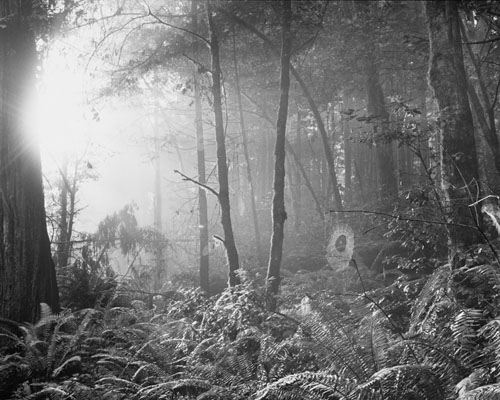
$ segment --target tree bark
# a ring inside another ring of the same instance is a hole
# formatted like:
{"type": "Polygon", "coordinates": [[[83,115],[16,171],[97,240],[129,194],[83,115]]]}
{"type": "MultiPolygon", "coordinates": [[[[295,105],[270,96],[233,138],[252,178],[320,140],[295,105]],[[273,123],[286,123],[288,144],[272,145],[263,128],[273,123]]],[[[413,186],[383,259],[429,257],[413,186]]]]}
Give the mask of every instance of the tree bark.
{"type": "Polygon", "coordinates": [[[35,82],[37,58],[35,39],[31,21],[33,6],[32,1],[4,1],[0,7],[0,18],[9,16],[6,26],[0,29],[0,190],[1,194],[0,217],[0,317],[22,322],[35,322],[40,314],[40,302],[46,302],[54,312],[59,312],[59,300],[54,265],[51,255],[49,238],[47,232],[39,148],[34,138],[28,131],[26,122],[30,116],[25,111],[28,99],[35,89],[35,82]]]}
{"type": "Polygon", "coordinates": [[[291,6],[291,0],[284,0],[282,3],[282,37],[281,60],[280,89],[280,99],[277,122],[275,152],[275,164],[274,173],[272,213],[273,227],[271,241],[271,245],[267,276],[267,286],[266,290],[267,304],[268,309],[272,311],[276,310],[277,304],[277,296],[279,291],[280,281],[280,269],[282,256],[284,233],[284,224],[287,217],[285,207],[284,193],[285,179],[285,150],[286,130],[290,81],[291,35],[291,21],[292,17],[291,6]]]}
{"type": "Polygon", "coordinates": [[[206,0],[207,15],[210,37],[211,63],[212,80],[213,106],[214,110],[217,152],[217,163],[219,187],[218,199],[221,209],[221,222],[224,234],[224,242],[229,269],[228,274],[228,283],[230,287],[235,286],[241,282],[237,273],[239,266],[239,257],[235,242],[231,219],[227,159],[222,108],[221,79],[221,71],[219,51],[219,43],[217,34],[213,19],[211,1],[206,0]]]}
{"type": "Polygon", "coordinates": [[[478,242],[479,237],[475,230],[464,228],[458,225],[469,225],[473,227],[480,223],[480,214],[469,208],[469,204],[476,200],[473,196],[478,192],[478,167],[472,117],[467,95],[467,82],[464,67],[457,1],[425,1],[425,6],[430,44],[429,81],[438,104],[441,140],[442,187],[446,201],[449,238],[449,255],[451,260],[460,251],[466,250],[468,246],[478,242]]]}

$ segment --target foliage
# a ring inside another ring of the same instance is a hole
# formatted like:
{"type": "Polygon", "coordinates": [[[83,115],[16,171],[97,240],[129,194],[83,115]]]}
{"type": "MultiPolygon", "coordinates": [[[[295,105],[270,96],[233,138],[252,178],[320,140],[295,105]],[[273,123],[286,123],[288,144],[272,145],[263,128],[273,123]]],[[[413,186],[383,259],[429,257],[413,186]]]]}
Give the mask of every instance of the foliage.
{"type": "Polygon", "coordinates": [[[60,294],[61,304],[65,307],[73,309],[80,309],[104,306],[110,302],[113,297],[117,285],[115,273],[110,267],[102,267],[93,260],[88,258],[86,247],[82,251],[82,260],[75,260],[71,265],[59,268],[58,273],[58,283],[60,294]]]}
{"type": "Polygon", "coordinates": [[[131,299],[128,306],[107,306],[51,315],[48,311],[37,325],[2,325],[0,340],[2,347],[0,374],[9,377],[9,385],[2,385],[3,398],[77,398],[156,399],[160,398],[219,399],[383,399],[417,398],[430,399],[453,399],[456,392],[460,399],[489,399],[498,394],[499,348],[498,299],[500,276],[496,268],[489,264],[473,265],[483,260],[476,255],[470,264],[455,271],[445,264],[431,274],[426,283],[412,289],[409,282],[396,282],[390,287],[369,292],[336,292],[324,288],[298,305],[297,297],[282,301],[282,313],[267,312],[261,286],[245,278],[242,284],[209,298],[197,290],[187,289],[165,293],[153,299],[153,307],[146,301],[131,299]],[[390,309],[407,298],[410,317],[405,323],[398,323],[398,313],[390,309]]]}

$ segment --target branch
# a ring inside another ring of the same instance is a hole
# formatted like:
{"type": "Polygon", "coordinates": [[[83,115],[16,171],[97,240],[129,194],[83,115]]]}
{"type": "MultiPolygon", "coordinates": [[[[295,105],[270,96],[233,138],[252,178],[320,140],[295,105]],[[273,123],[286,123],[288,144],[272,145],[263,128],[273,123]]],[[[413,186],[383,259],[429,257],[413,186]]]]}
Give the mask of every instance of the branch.
{"type": "Polygon", "coordinates": [[[466,42],[464,43],[468,45],[473,44],[483,44],[490,43],[498,41],[500,41],[500,37],[494,37],[496,38],[487,39],[479,41],[466,42]]]}
{"type": "Polygon", "coordinates": [[[209,40],[208,40],[202,36],[192,31],[166,22],[152,12],[149,6],[150,5],[147,5],[148,11],[148,16],[150,16],[154,18],[157,22],[161,24],[184,32],[194,36],[202,41],[203,41],[209,48],[211,44],[209,40]]]}
{"type": "Polygon", "coordinates": [[[219,193],[215,190],[209,186],[200,182],[189,177],[177,170],[174,170],[174,173],[180,174],[184,181],[188,181],[194,183],[199,186],[210,192],[216,196],[217,197],[219,197],[219,193]]]}
{"type": "Polygon", "coordinates": [[[410,218],[395,214],[391,214],[382,212],[361,210],[344,210],[340,211],[336,210],[329,210],[330,213],[357,213],[366,214],[379,215],[403,221],[417,222],[438,225],[452,226],[466,228],[470,229],[477,230],[477,227],[469,225],[456,223],[447,222],[431,220],[427,220],[415,218],[410,218]]]}

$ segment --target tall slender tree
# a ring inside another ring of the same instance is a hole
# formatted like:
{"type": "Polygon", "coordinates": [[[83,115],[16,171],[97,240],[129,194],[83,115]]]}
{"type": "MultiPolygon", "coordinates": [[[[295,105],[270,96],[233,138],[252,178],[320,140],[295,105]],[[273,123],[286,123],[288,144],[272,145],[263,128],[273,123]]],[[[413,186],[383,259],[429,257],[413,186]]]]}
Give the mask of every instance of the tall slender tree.
{"type": "MultiPolygon", "coordinates": [[[[201,186],[198,189],[199,243],[199,274],[200,288],[208,295],[210,286],[209,275],[209,242],[208,213],[207,198],[205,189],[201,186]]],[[[205,145],[202,115],[203,117],[202,97],[198,66],[194,66],[193,70],[193,74],[195,117],[195,123],[197,147],[197,161],[198,181],[202,185],[206,185],[205,145]]],[[[198,16],[198,4],[195,0],[191,0],[191,16],[193,31],[197,33],[199,25],[198,16]]],[[[194,58],[198,58],[201,54],[199,43],[196,39],[193,45],[194,58]]]]}
{"type": "Polygon", "coordinates": [[[291,21],[292,17],[291,0],[284,0],[282,3],[282,35],[281,58],[280,91],[280,99],[276,129],[275,160],[273,191],[272,216],[273,225],[270,254],[267,275],[267,307],[271,310],[275,310],[277,306],[277,295],[279,290],[280,280],[280,269],[282,256],[284,233],[284,224],[287,217],[285,207],[284,193],[285,183],[285,157],[286,129],[288,110],[288,104],[290,81],[291,37],[291,21]]]}
{"type": "Polygon", "coordinates": [[[206,3],[208,24],[210,35],[211,67],[212,77],[212,88],[217,150],[217,164],[219,187],[218,198],[221,209],[221,222],[224,233],[223,239],[229,268],[228,275],[228,282],[230,287],[240,284],[240,280],[237,272],[239,268],[239,257],[235,241],[231,220],[227,158],[222,107],[221,72],[219,49],[219,41],[215,24],[214,19],[211,1],[207,0],[206,3]]]}
{"type": "Polygon", "coordinates": [[[35,2],[30,0],[5,0],[0,3],[0,17],[3,25],[0,31],[0,192],[1,196],[0,213],[0,316],[17,321],[36,321],[40,312],[40,301],[50,305],[54,311],[59,311],[59,302],[54,264],[51,255],[49,238],[47,232],[40,158],[38,145],[29,131],[28,124],[29,116],[26,112],[27,101],[35,88],[37,60],[36,42],[34,26],[40,19],[35,16],[35,2]]]}

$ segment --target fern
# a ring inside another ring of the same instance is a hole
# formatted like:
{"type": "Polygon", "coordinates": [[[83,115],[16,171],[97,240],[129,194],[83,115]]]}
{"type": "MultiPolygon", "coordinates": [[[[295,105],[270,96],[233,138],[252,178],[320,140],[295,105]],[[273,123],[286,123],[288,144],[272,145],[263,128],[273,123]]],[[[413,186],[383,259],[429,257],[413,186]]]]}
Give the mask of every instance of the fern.
{"type": "Polygon", "coordinates": [[[61,398],[68,399],[77,400],[73,395],[67,392],[59,387],[55,387],[49,386],[36,393],[32,394],[25,399],[28,400],[32,400],[52,398],[61,398]]]}
{"type": "Polygon", "coordinates": [[[319,306],[314,301],[313,306],[315,311],[306,317],[302,324],[304,331],[309,334],[319,347],[324,362],[337,371],[341,371],[351,378],[359,381],[363,381],[369,377],[374,371],[374,366],[368,352],[364,349],[353,339],[352,332],[349,331],[348,324],[343,323],[345,317],[335,309],[319,306]]]}
{"type": "Polygon", "coordinates": [[[396,400],[408,398],[417,398],[427,400],[444,399],[445,389],[441,381],[432,368],[422,365],[400,365],[382,369],[374,374],[368,381],[357,388],[350,397],[351,399],[368,400],[375,399],[396,400]]]}
{"type": "Polygon", "coordinates": [[[272,400],[276,399],[285,400],[311,399],[318,400],[339,400],[345,398],[350,390],[350,383],[341,379],[338,375],[325,373],[304,372],[304,373],[290,375],[280,379],[273,383],[268,385],[263,389],[256,393],[256,400],[272,400]]]}
{"type": "Polygon", "coordinates": [[[460,400],[496,400],[500,398],[500,383],[495,383],[497,384],[492,384],[480,387],[476,389],[470,391],[466,393],[459,397],[460,400]]]}
{"type": "Polygon", "coordinates": [[[98,380],[95,385],[102,388],[106,390],[114,393],[125,394],[129,395],[137,393],[140,387],[139,385],[126,379],[121,378],[114,376],[108,376],[98,380]]]}
{"type": "Polygon", "coordinates": [[[485,348],[483,352],[485,356],[484,364],[492,370],[498,380],[500,377],[500,319],[497,318],[489,322],[480,329],[478,334],[480,338],[486,340],[485,348]]]}

